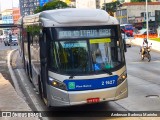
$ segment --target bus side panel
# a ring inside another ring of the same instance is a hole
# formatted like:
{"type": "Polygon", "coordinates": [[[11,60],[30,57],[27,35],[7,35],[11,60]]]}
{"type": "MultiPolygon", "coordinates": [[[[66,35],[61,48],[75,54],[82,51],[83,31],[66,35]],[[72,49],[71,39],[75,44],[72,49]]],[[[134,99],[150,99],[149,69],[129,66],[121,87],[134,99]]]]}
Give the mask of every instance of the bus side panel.
{"type": "Polygon", "coordinates": [[[38,77],[40,74],[39,70],[40,72],[40,58],[39,53],[40,55],[39,51],[40,47],[39,46],[39,38],[38,34],[32,34],[32,39],[30,43],[30,53],[31,57],[30,55],[31,59],[31,65],[32,77],[32,81],[37,90],[38,90],[38,83],[39,85],[38,80],[39,78],[38,77]]]}
{"type": "Polygon", "coordinates": [[[23,47],[23,55],[24,58],[23,61],[24,59],[23,63],[24,61],[24,66],[26,70],[27,74],[29,74],[29,58],[28,49],[28,45],[27,34],[26,29],[23,29],[23,35],[22,40],[23,38],[23,45],[22,43],[23,47]]]}
{"type": "Polygon", "coordinates": [[[47,50],[47,39],[46,41],[47,37],[46,31],[47,30],[43,29],[43,35],[40,35],[39,43],[40,45],[40,73],[42,86],[43,92],[43,98],[47,99],[47,86],[46,88],[47,84],[48,76],[47,61],[47,55],[48,57],[47,53],[48,55],[47,50]]]}

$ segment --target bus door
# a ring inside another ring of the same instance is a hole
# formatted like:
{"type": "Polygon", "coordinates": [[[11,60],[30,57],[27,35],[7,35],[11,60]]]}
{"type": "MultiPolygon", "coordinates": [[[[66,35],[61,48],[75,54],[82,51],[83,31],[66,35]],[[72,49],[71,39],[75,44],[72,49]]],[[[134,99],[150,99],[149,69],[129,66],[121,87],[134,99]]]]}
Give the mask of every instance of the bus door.
{"type": "Polygon", "coordinates": [[[30,48],[31,38],[32,40],[30,33],[31,32],[27,32],[27,36],[28,46],[28,61],[29,59],[28,63],[29,61],[28,65],[29,63],[28,68],[28,74],[31,80],[32,78],[32,74],[31,61],[31,55],[30,48]]]}
{"type": "Polygon", "coordinates": [[[46,34],[44,30],[43,29],[43,33],[44,34],[40,35],[40,60],[41,70],[40,75],[41,81],[40,85],[41,83],[42,93],[42,97],[46,99],[47,97],[47,91],[46,87],[48,75],[47,66],[47,47],[46,34]]]}

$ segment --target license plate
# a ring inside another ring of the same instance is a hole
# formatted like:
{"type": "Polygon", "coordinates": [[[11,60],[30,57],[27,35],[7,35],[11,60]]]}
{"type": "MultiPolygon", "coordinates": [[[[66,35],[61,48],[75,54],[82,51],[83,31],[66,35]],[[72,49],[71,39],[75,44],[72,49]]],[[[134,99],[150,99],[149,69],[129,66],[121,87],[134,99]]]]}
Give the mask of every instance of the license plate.
{"type": "Polygon", "coordinates": [[[100,101],[100,99],[98,98],[88,98],[87,101],[87,103],[96,103],[100,101]]]}

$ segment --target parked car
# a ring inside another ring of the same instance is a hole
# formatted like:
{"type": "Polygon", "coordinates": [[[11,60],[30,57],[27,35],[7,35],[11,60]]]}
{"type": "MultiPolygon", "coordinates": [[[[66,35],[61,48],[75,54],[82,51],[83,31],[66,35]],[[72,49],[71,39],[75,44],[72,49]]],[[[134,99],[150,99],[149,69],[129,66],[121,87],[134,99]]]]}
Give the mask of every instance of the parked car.
{"type": "Polygon", "coordinates": [[[122,39],[125,40],[126,45],[130,47],[131,47],[131,40],[132,38],[127,36],[126,34],[122,33],[121,32],[122,39]]]}
{"type": "Polygon", "coordinates": [[[7,46],[14,45],[18,45],[18,41],[17,37],[12,35],[12,40],[10,42],[9,37],[9,36],[4,39],[4,45],[7,46]]]}
{"type": "Polygon", "coordinates": [[[5,35],[1,35],[0,38],[0,42],[3,42],[5,38],[5,35]]]}

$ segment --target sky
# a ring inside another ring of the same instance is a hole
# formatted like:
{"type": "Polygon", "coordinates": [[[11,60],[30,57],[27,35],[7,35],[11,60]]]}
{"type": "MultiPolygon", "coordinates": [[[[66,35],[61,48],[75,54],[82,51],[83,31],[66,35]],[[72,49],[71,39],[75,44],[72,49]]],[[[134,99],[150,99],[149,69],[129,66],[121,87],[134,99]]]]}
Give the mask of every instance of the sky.
{"type": "Polygon", "coordinates": [[[0,0],[0,5],[1,11],[5,10],[6,9],[11,9],[12,8],[12,4],[13,2],[13,7],[19,7],[19,0],[0,0]]]}

